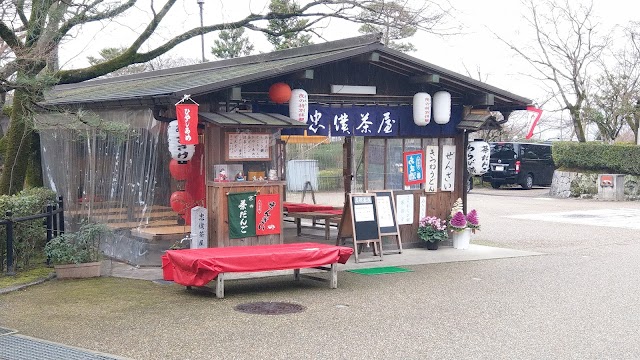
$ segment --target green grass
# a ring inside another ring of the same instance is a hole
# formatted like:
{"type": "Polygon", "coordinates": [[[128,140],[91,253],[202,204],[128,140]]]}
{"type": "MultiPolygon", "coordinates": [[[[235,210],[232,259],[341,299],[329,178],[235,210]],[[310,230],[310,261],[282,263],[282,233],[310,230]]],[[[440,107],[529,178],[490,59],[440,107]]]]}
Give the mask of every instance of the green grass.
{"type": "Polygon", "coordinates": [[[15,286],[32,283],[33,282],[47,277],[54,271],[52,267],[48,267],[44,264],[37,264],[34,268],[26,270],[21,270],[17,271],[16,275],[8,276],[4,273],[0,274],[0,288],[12,287],[15,286]]]}

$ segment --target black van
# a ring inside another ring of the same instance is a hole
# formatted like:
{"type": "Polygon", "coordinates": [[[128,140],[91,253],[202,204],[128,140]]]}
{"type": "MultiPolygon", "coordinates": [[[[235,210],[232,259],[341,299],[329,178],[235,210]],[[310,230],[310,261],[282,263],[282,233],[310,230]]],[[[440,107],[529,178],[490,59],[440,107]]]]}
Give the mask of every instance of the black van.
{"type": "Polygon", "coordinates": [[[516,142],[492,142],[490,145],[490,168],[488,172],[483,175],[483,180],[491,183],[492,187],[497,189],[503,184],[520,184],[523,189],[531,189],[533,185],[546,186],[550,186],[555,168],[552,157],[552,146],[548,144],[520,143],[516,142]]]}

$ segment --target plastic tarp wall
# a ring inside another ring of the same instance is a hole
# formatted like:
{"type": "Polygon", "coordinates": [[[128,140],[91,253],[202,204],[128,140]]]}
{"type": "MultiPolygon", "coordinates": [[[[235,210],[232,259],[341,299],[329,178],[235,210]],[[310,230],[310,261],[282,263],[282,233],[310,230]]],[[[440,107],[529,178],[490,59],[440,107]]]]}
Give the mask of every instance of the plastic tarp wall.
{"type": "MultiPolygon", "coordinates": [[[[127,125],[120,126],[118,131],[105,131],[94,128],[74,126],[72,116],[58,113],[39,114],[35,123],[43,124],[40,130],[43,171],[45,185],[64,197],[66,218],[75,223],[83,219],[105,223],[114,229],[128,229],[147,226],[159,221],[162,217],[176,219],[168,207],[171,185],[168,165],[171,158],[168,150],[166,132],[167,125],[154,119],[150,109],[138,110],[113,110],[94,113],[101,121],[127,125]]],[[[135,249],[142,255],[145,249],[135,249]]]]}

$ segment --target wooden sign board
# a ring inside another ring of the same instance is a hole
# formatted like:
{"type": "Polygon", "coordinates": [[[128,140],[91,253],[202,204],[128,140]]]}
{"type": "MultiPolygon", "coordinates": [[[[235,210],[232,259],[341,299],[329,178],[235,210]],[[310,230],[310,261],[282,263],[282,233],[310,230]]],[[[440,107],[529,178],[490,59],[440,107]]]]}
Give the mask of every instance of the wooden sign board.
{"type": "Polygon", "coordinates": [[[225,133],[225,161],[266,161],[271,160],[271,148],[270,144],[271,138],[271,134],[267,133],[225,133]]]}
{"type": "Polygon", "coordinates": [[[356,263],[359,263],[359,246],[366,244],[373,244],[374,248],[374,255],[379,257],[379,261],[382,261],[382,255],[381,232],[378,220],[378,212],[377,207],[376,194],[369,193],[358,194],[354,193],[349,195],[348,199],[345,203],[339,229],[338,244],[345,238],[352,238],[356,263]]]}
{"type": "Polygon", "coordinates": [[[381,239],[384,236],[395,236],[397,241],[398,253],[402,253],[402,244],[398,224],[396,218],[396,211],[394,195],[392,190],[382,190],[378,191],[370,191],[376,194],[376,202],[381,239]]]}

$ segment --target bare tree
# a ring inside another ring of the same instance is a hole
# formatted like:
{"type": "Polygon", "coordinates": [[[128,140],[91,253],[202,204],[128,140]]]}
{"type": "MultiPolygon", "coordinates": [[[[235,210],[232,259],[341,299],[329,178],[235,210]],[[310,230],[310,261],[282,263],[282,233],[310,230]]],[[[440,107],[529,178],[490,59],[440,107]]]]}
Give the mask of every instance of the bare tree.
{"type": "MultiPolygon", "coordinates": [[[[73,41],[73,34],[84,25],[108,20],[127,15],[134,7],[141,6],[137,0],[69,0],[65,1],[45,0],[17,0],[1,2],[0,38],[10,50],[14,59],[3,63],[0,69],[0,94],[15,89],[10,125],[6,137],[5,167],[0,180],[0,194],[11,194],[23,189],[28,164],[37,173],[40,167],[38,156],[29,159],[29,154],[39,154],[39,139],[33,128],[33,115],[45,89],[57,84],[75,83],[99,77],[130,65],[144,63],[166,53],[177,45],[200,34],[243,27],[273,36],[280,36],[284,34],[264,26],[269,20],[302,19],[308,20],[301,28],[287,29],[286,33],[312,30],[321,24],[324,19],[331,18],[359,21],[356,14],[376,1],[372,0],[309,0],[294,12],[269,11],[261,14],[250,14],[239,20],[204,26],[195,26],[180,33],[147,51],[143,51],[149,44],[149,40],[174,7],[176,0],[166,0],[160,7],[155,1],[151,1],[149,11],[151,16],[138,36],[130,41],[121,54],[113,58],[84,68],[58,70],[55,64],[57,48],[63,40],[73,41]]],[[[431,23],[419,24],[419,29],[432,31],[431,23]]],[[[39,185],[36,178],[33,185],[39,185]]]]}
{"type": "Polygon", "coordinates": [[[506,45],[531,65],[537,75],[532,76],[545,83],[557,98],[563,109],[569,112],[576,137],[581,142],[586,141],[584,107],[589,97],[590,73],[609,41],[606,36],[602,36],[597,32],[598,24],[593,18],[593,4],[576,4],[567,0],[557,3],[551,0],[542,1],[524,0],[523,3],[527,8],[529,15],[526,19],[529,25],[535,32],[535,42],[530,46],[512,43],[498,36],[506,45]]]}
{"type": "Polygon", "coordinates": [[[408,42],[398,42],[397,40],[405,39],[414,35],[417,31],[417,27],[413,25],[421,17],[421,13],[417,11],[410,11],[404,4],[394,1],[379,0],[368,9],[364,10],[360,16],[364,23],[358,30],[362,33],[383,33],[382,40],[385,45],[393,49],[404,52],[416,51],[414,45],[408,42]],[[408,20],[404,27],[397,27],[395,19],[402,17],[408,20]],[[368,21],[376,19],[384,25],[377,25],[368,23],[368,21]]]}

